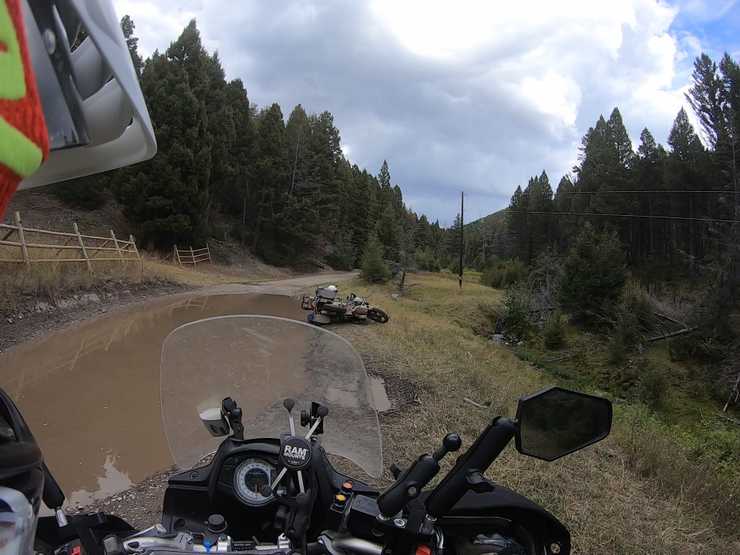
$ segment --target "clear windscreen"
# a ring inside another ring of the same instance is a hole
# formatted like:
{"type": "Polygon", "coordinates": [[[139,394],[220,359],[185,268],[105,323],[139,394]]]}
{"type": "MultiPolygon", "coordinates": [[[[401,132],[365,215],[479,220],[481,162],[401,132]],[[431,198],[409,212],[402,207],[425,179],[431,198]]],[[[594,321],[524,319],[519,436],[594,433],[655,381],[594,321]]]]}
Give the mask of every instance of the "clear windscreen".
{"type": "Polygon", "coordinates": [[[172,332],[163,343],[161,366],[161,396],[163,424],[174,462],[180,468],[190,468],[206,455],[217,448],[222,438],[213,438],[200,420],[200,412],[221,406],[223,398],[232,397],[242,407],[245,438],[276,438],[289,430],[287,411],[282,405],[285,398],[294,398],[297,403],[293,413],[299,427],[300,409],[309,410],[313,400],[329,407],[321,443],[328,452],[348,459],[372,476],[380,476],[382,468],[381,440],[377,413],[374,407],[370,385],[362,360],[346,340],[328,331],[303,323],[276,317],[245,315],[210,318],[183,325],[172,332]]]}

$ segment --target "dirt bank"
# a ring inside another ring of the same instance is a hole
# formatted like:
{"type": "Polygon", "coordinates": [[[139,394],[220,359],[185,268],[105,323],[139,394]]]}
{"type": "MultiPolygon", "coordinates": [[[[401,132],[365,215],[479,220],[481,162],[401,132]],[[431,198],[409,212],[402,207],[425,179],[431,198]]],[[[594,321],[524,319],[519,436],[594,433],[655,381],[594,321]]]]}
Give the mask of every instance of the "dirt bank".
{"type": "Polygon", "coordinates": [[[23,299],[15,309],[6,313],[0,313],[0,353],[28,340],[41,337],[66,326],[96,317],[118,308],[157,297],[187,291],[193,287],[166,280],[150,280],[139,282],[107,281],[56,299],[30,297],[23,299]]]}

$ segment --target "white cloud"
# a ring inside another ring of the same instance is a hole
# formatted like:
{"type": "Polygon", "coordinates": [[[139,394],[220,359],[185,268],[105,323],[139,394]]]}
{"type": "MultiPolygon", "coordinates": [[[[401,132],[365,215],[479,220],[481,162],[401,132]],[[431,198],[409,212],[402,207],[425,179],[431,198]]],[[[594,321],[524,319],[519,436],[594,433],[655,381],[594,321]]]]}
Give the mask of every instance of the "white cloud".
{"type": "MultiPolygon", "coordinates": [[[[190,18],[196,17],[207,48],[218,48],[228,75],[245,80],[251,100],[263,105],[278,100],[286,114],[299,102],[311,111],[331,110],[353,161],[376,172],[385,157],[390,162],[393,181],[400,184],[413,207],[444,219],[452,219],[460,187],[475,193],[477,208],[491,211],[503,206],[514,187],[546,168],[554,185],[573,164],[580,139],[602,112],[605,116],[618,105],[634,140],[644,126],[649,127],[658,140],[664,141],[682,101],[692,59],[700,45],[697,38],[685,32],[678,38],[670,29],[678,10],[661,1],[645,0],[556,2],[528,0],[506,3],[483,0],[375,0],[349,4],[338,0],[273,2],[212,3],[189,0],[160,4],[150,0],[115,0],[120,13],[133,16],[144,53],[165,48],[190,18]]],[[[685,9],[701,10],[695,0],[683,4],[685,9]]]]}

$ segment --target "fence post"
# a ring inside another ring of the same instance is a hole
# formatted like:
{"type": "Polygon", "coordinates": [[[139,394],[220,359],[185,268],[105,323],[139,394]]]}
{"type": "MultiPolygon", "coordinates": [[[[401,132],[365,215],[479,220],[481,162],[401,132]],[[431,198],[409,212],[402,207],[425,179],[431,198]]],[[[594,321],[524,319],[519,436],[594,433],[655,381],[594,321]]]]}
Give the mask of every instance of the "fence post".
{"type": "Polygon", "coordinates": [[[208,243],[206,241],[206,248],[208,256],[208,262],[212,264],[211,254],[210,251],[208,243]]]}
{"type": "Polygon", "coordinates": [[[26,244],[24,232],[21,219],[20,212],[16,211],[14,215],[15,219],[15,223],[17,228],[20,240],[23,259],[25,264],[27,268],[30,268],[30,259],[27,246],[26,244]]]}
{"type": "Polygon", "coordinates": [[[174,250],[177,264],[181,266],[182,266],[182,263],[179,255],[179,251],[176,244],[174,246],[174,250]]]}
{"type": "Polygon", "coordinates": [[[119,257],[121,260],[122,264],[124,263],[123,258],[123,254],[120,248],[115,234],[113,230],[111,228],[110,233],[111,237],[113,241],[117,252],[119,257]]]}
{"type": "Polygon", "coordinates": [[[196,267],[197,263],[196,263],[193,249],[191,244],[190,248],[191,258],[191,259],[194,268],[196,267]]]}
{"type": "Polygon", "coordinates": [[[84,258],[89,272],[93,273],[92,266],[85,247],[83,239],[79,231],[77,222],[73,222],[73,228],[78,240],[82,254],[83,258],[84,258]]]}
{"type": "Polygon", "coordinates": [[[144,269],[144,263],[143,259],[140,254],[136,245],[135,237],[131,234],[129,236],[129,240],[131,244],[136,257],[140,262],[140,267],[141,277],[143,277],[144,269]]]}

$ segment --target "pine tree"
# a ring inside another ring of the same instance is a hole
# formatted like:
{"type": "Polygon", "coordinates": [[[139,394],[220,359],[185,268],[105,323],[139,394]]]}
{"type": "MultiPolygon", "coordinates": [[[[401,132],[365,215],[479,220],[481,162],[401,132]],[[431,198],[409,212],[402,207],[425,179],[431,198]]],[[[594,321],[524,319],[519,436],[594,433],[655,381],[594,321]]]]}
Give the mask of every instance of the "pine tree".
{"type": "Polygon", "coordinates": [[[510,236],[512,240],[514,256],[525,262],[528,262],[530,239],[530,233],[528,217],[528,196],[522,191],[521,187],[517,187],[511,199],[507,212],[507,222],[510,236]]]}
{"type": "Polygon", "coordinates": [[[728,133],[728,125],[725,102],[726,97],[721,79],[718,74],[717,66],[708,55],[704,54],[695,59],[692,76],[693,84],[686,97],[699,120],[703,130],[711,146],[715,148],[724,141],[728,133]]]}
{"type": "Polygon", "coordinates": [[[131,58],[137,77],[141,78],[141,73],[143,66],[143,61],[138,52],[138,38],[134,35],[135,25],[132,19],[129,15],[124,15],[121,20],[120,24],[131,58]]]}
{"type": "Polygon", "coordinates": [[[183,67],[171,61],[169,49],[167,55],[155,52],[142,71],[141,83],[158,140],[158,155],[145,165],[132,167],[117,176],[117,194],[124,207],[124,213],[146,245],[170,249],[173,243],[194,241],[204,233],[204,216],[207,203],[207,184],[210,174],[209,139],[204,120],[204,106],[191,89],[183,67]]]}
{"type": "Polygon", "coordinates": [[[384,282],[389,279],[390,273],[383,259],[383,248],[379,240],[375,235],[371,235],[366,246],[362,257],[361,270],[361,277],[365,280],[372,283],[384,282]]]}
{"type": "Polygon", "coordinates": [[[547,174],[544,170],[541,175],[530,179],[525,193],[528,203],[528,237],[526,263],[530,265],[536,257],[549,246],[553,239],[551,233],[552,229],[550,213],[553,207],[553,195],[547,174]]]}
{"type": "Polygon", "coordinates": [[[311,187],[308,181],[306,158],[307,143],[310,133],[308,116],[302,106],[299,103],[292,111],[288,119],[286,126],[286,145],[288,149],[288,158],[291,164],[289,194],[297,194],[300,192],[306,192],[311,187]]]}
{"type": "Polygon", "coordinates": [[[415,242],[415,247],[420,250],[428,248],[432,246],[432,235],[431,226],[425,214],[422,214],[418,219],[414,236],[415,242]]]}
{"type": "Polygon", "coordinates": [[[173,243],[200,243],[213,234],[227,238],[232,232],[254,251],[272,262],[295,263],[302,257],[340,257],[345,267],[358,261],[370,238],[378,232],[383,240],[383,256],[409,261],[420,244],[441,251],[446,233],[437,225],[419,224],[419,218],[405,207],[400,186],[392,186],[387,161],[383,165],[378,178],[349,163],[342,154],[339,133],[331,113],[309,114],[298,104],[285,122],[279,105],[274,104],[259,111],[250,104],[244,84],[239,80],[227,81],[218,53],[209,54],[204,47],[194,19],[164,53],[157,52],[141,66],[132,18],[126,17],[121,22],[133,62],[142,70],[140,79],[158,141],[159,152],[153,161],[116,172],[114,180],[116,194],[133,228],[147,246],[170,250],[173,243]]]}
{"type": "MultiPolygon", "coordinates": [[[[665,176],[667,189],[687,191],[697,190],[703,188],[703,181],[701,173],[702,159],[704,155],[704,147],[689,121],[686,111],[682,107],[677,115],[669,135],[668,141],[670,152],[667,162],[665,176]]],[[[698,195],[690,194],[672,195],[670,202],[670,213],[674,215],[689,218],[686,224],[682,225],[671,221],[669,247],[671,256],[678,250],[688,254],[690,258],[689,262],[692,266],[701,246],[697,236],[697,226],[693,219],[696,215],[698,195]]]]}
{"type": "Polygon", "coordinates": [[[576,321],[589,324],[605,323],[605,318],[612,314],[615,305],[621,294],[627,278],[622,247],[616,234],[605,231],[600,232],[587,223],[576,239],[564,261],[564,270],[560,291],[560,301],[564,309],[572,315],[576,321]]]}
{"type": "MultiPolygon", "coordinates": [[[[560,179],[553,201],[553,211],[561,213],[569,213],[574,211],[574,202],[576,195],[572,194],[577,190],[568,174],[560,179]]],[[[576,233],[573,217],[565,215],[552,218],[555,225],[554,239],[557,244],[558,250],[562,250],[566,248],[568,239],[576,233]]]]}
{"type": "Polygon", "coordinates": [[[288,187],[285,141],[285,129],[282,112],[278,103],[273,103],[270,107],[262,111],[258,117],[257,134],[257,159],[255,163],[256,209],[252,247],[254,251],[268,258],[278,250],[276,233],[281,222],[278,216],[282,211],[288,187]]]}
{"type": "MultiPolygon", "coordinates": [[[[665,151],[656,142],[653,136],[648,129],[644,128],[640,136],[641,143],[638,148],[634,169],[636,173],[635,178],[635,183],[638,190],[650,191],[659,190],[664,187],[664,171],[665,151]]],[[[640,220],[639,246],[638,255],[640,260],[647,260],[656,255],[656,251],[660,246],[659,239],[665,236],[666,222],[657,222],[654,216],[668,213],[668,208],[664,197],[655,193],[641,194],[639,200],[639,214],[648,216],[648,220],[640,220]]]]}
{"type": "Polygon", "coordinates": [[[400,257],[400,252],[402,229],[397,218],[394,208],[391,204],[386,204],[380,216],[377,226],[377,236],[383,248],[385,258],[389,260],[399,261],[400,257]]]}

